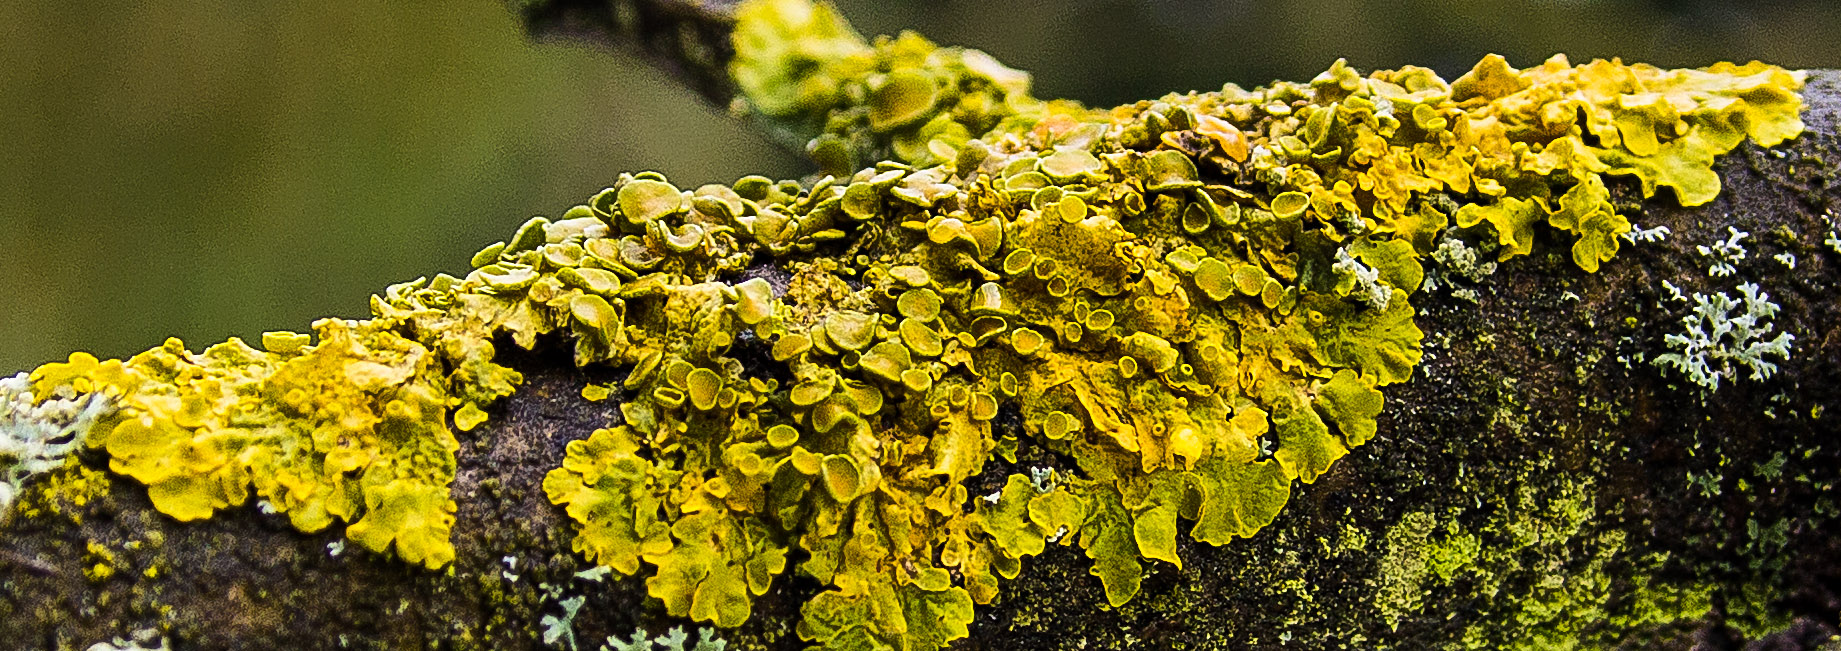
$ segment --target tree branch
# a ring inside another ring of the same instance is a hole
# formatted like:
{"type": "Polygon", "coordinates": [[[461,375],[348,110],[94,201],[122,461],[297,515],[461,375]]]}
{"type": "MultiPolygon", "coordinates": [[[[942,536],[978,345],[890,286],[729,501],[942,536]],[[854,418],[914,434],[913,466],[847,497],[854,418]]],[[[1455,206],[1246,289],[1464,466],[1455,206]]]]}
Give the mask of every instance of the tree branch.
{"type": "Polygon", "coordinates": [[[714,105],[727,108],[736,93],[727,68],[735,53],[731,37],[735,20],[734,12],[740,0],[521,0],[515,4],[532,36],[544,40],[568,40],[586,42],[639,53],[714,105]]]}
{"type": "MultiPolygon", "coordinates": [[[[1708,204],[1684,209],[1666,192],[1648,200],[1628,179],[1611,181],[1609,202],[1643,228],[1668,227],[1666,240],[1628,243],[1594,275],[1581,272],[1563,231],[1534,228],[1532,251],[1472,280],[1445,261],[1439,287],[1412,296],[1427,353],[1408,381],[1388,387],[1374,440],[1354,448],[1313,483],[1292,484],[1289,504],[1252,537],[1214,547],[1177,535],[1181,566],[1147,559],[1137,596],[1115,608],[1071,535],[1024,562],[953,648],[1394,648],[1518,647],[1735,648],[1750,640],[1787,648],[1817,648],[1841,629],[1841,451],[1833,420],[1841,416],[1841,249],[1835,244],[1833,161],[1841,161],[1841,72],[1810,71],[1804,135],[1772,150],[1746,143],[1714,165],[1724,190],[1708,204]],[[1737,296],[1742,283],[1759,285],[1780,308],[1768,321],[1797,340],[1769,379],[1731,378],[1710,394],[1656,362],[1691,310],[1672,293],[1737,296]],[[1730,276],[1708,271],[1721,256],[1697,248],[1732,240],[1734,230],[1750,233],[1730,276]]],[[[545,495],[545,475],[564,465],[567,444],[626,420],[620,407],[644,393],[589,402],[582,388],[626,380],[630,364],[576,366],[573,340],[557,332],[538,338],[530,351],[501,333],[496,361],[522,373],[522,387],[489,409],[486,424],[460,437],[454,481],[453,562],[435,572],[348,543],[339,526],[307,534],[250,500],[199,522],[180,522],[154,508],[146,485],[110,470],[113,451],[94,448],[29,483],[0,547],[0,638],[37,648],[79,648],[153,628],[179,648],[243,648],[253,639],[309,648],[539,648],[550,631],[556,647],[597,648],[606,637],[694,624],[668,615],[639,576],[591,572],[574,545],[579,526],[545,495]],[[565,626],[565,601],[586,599],[565,626]]],[[[624,13],[598,3],[538,3],[525,10],[540,32],[630,34],[685,70],[687,82],[719,103],[732,96],[724,54],[687,56],[685,43],[720,36],[731,5],[654,2],[624,13]]],[[[800,608],[829,587],[789,569],[755,600],[746,624],[719,632],[732,648],[800,649],[800,608]]],[[[1075,469],[1063,447],[1021,445],[1014,462],[994,457],[964,483],[974,501],[1035,468],[1075,469]]],[[[730,353],[753,377],[784,376],[765,340],[737,338],[730,353]]],[[[896,130],[822,128],[860,154],[903,147],[896,130]]],[[[1008,407],[990,421],[993,439],[1035,440],[1042,427],[1008,407]]],[[[767,278],[786,292],[786,268],[764,255],[732,279],[767,278]]],[[[825,105],[825,115],[855,114],[862,107],[825,105]]]]}

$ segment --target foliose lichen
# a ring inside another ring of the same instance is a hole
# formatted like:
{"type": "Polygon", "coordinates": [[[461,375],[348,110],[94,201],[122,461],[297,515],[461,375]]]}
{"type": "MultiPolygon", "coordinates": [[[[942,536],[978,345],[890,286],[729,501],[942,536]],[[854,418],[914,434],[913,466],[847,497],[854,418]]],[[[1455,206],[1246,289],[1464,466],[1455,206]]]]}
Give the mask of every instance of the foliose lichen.
{"type": "Polygon", "coordinates": [[[0,523],[4,523],[12,512],[12,506],[25,480],[60,466],[68,455],[77,449],[94,422],[110,406],[107,397],[94,394],[78,395],[66,388],[54,394],[35,397],[24,373],[0,380],[0,523]]]}
{"type": "MultiPolygon", "coordinates": [[[[234,339],[194,355],[176,341],[122,362],[80,354],[31,374],[35,395],[102,393],[115,405],[88,433],[115,471],[147,484],[156,509],[180,519],[202,519],[255,493],[308,532],[345,520],[349,539],[435,569],[451,560],[455,429],[471,431],[521,378],[493,361],[495,333],[531,348],[543,334],[570,333],[576,362],[630,368],[624,381],[582,395],[620,395],[623,422],[571,443],[543,490],[581,526],[573,548],[597,564],[638,575],[671,615],[732,627],[790,566],[824,586],[805,606],[798,636],[826,649],[935,649],[966,635],[973,611],[1050,544],[1080,546],[1114,606],[1134,598],[1147,560],[1180,566],[1178,534],[1215,546],[1256,533],[1280,512],[1296,482],[1311,483],[1376,434],[1384,387],[1410,379],[1423,354],[1412,300],[1435,250],[1471,253],[1464,276],[1482,277],[1464,237],[1494,245],[1500,261],[1531,253],[1537,228],[1570,232],[1572,260],[1589,273],[1614,256],[1631,225],[1611,205],[1604,175],[1636,176],[1646,196],[1667,185],[1688,206],[1708,202],[1720,189],[1711,160],[1749,137],[1768,147],[1800,133],[1801,75],[1758,63],[1677,70],[1557,57],[1523,71],[1492,55],[1449,84],[1425,67],[1359,74],[1341,61],[1309,83],[1175,95],[1103,111],[1029,97],[1026,77],[975,51],[938,47],[915,34],[865,43],[828,6],[793,0],[750,0],[739,9],[733,74],[747,107],[810,139],[808,150],[832,174],[809,183],[755,177],[683,190],[656,173],[631,174],[555,221],[537,218],[474,256],[471,273],[390,286],[365,321],[320,320],[311,336],[271,332],[260,351],[234,339]],[[1042,446],[1067,463],[1046,475],[1011,474],[993,496],[971,495],[969,481],[1021,446],[1042,446]],[[1024,433],[998,435],[993,421],[1013,409],[1024,433]]],[[[1440,577],[1464,565],[1456,555],[1435,564],[1440,577]]]]}
{"type": "Polygon", "coordinates": [[[86,651],[168,651],[167,640],[154,629],[147,629],[136,632],[132,638],[124,638],[118,637],[108,642],[99,642],[88,647],[86,651]]]}
{"type": "MultiPolygon", "coordinates": [[[[61,392],[104,396],[111,406],[89,430],[84,444],[108,452],[111,470],[147,484],[154,508],[179,520],[196,520],[247,501],[250,491],[304,532],[320,531],[337,519],[348,521],[347,537],[376,552],[393,548],[405,560],[437,569],[453,559],[449,533],[455,505],[447,490],[454,474],[456,441],[447,423],[451,412],[457,426],[468,430],[484,419],[480,406],[511,392],[519,375],[493,363],[486,312],[386,311],[380,298],[375,318],[364,321],[325,319],[316,323],[317,346],[305,335],[277,332],[264,335],[265,352],[234,338],[194,355],[178,339],[129,359],[101,361],[86,353],[73,353],[67,362],[44,365],[29,375],[36,394],[51,395],[61,392]]],[[[489,296],[460,299],[489,309],[489,296]]]]}
{"type": "Polygon", "coordinates": [[[1735,299],[1724,292],[1708,295],[1698,292],[1692,294],[1692,312],[1681,320],[1686,332],[1665,335],[1665,345],[1677,352],[1664,353],[1653,358],[1656,365],[1675,369],[1708,392],[1717,391],[1722,378],[1738,379],[1740,367],[1749,368],[1751,380],[1762,380],[1773,374],[1777,367],[1766,356],[1788,359],[1794,335],[1782,331],[1771,337],[1773,326],[1768,321],[1780,308],[1752,282],[1739,285],[1740,299],[1735,299]]]}
{"type": "Polygon", "coordinates": [[[1699,254],[1712,260],[1708,273],[1715,277],[1726,277],[1735,274],[1737,270],[1735,265],[1744,260],[1748,253],[1742,242],[1751,234],[1728,226],[1729,237],[1722,241],[1717,240],[1710,245],[1697,245],[1696,249],[1699,254]]]}
{"type": "Polygon", "coordinates": [[[761,117],[770,132],[805,148],[824,171],[842,177],[864,164],[893,157],[921,167],[947,161],[967,141],[998,128],[1023,125],[1045,111],[1080,113],[1088,110],[1070,101],[1037,99],[1029,93],[1030,76],[976,50],[938,46],[912,31],[866,42],[830,4],[799,0],[751,0],[738,6],[731,77],[738,88],[737,109],[761,117]]]}
{"type": "Polygon", "coordinates": [[[609,636],[604,645],[600,647],[601,651],[724,651],[727,647],[727,642],[719,638],[712,628],[699,629],[696,644],[687,647],[691,637],[680,627],[674,627],[661,636],[649,637],[644,629],[636,630],[628,639],[623,640],[618,636],[609,636]]]}
{"type": "MultiPolygon", "coordinates": [[[[1115,605],[1135,594],[1143,558],[1174,563],[1178,518],[1195,519],[1192,537],[1215,544],[1256,531],[1282,507],[1293,479],[1309,482],[1374,433],[1382,386],[1410,376],[1421,339],[1406,301],[1424,273],[1418,259],[1449,223],[1426,193],[1480,193],[1457,212],[1460,228],[1490,222],[1505,257],[1527,253],[1538,222],[1582,233],[1573,258],[1589,271],[1613,254],[1628,224],[1611,213],[1597,161],[1660,155],[1660,146],[1595,150],[1580,132],[1593,124],[1551,124],[1546,140],[1504,128],[1542,114],[1537,97],[1576,109],[1593,96],[1569,76],[1635,80],[1719,87],[1742,76],[1670,73],[1603,62],[1575,70],[1556,58],[1528,80],[1509,90],[1483,90],[1479,78],[1523,78],[1494,59],[1472,71],[1468,110],[1427,70],[1412,73],[1422,123],[1408,129],[1376,107],[1401,73],[1328,72],[1330,83],[1168,98],[1100,114],[1044,110],[962,143],[935,136],[925,170],[892,162],[805,190],[748,179],[733,188],[705,185],[683,200],[637,176],[592,205],[613,204],[636,183],[668,206],[618,225],[638,252],[645,238],[733,226],[773,253],[838,249],[845,255],[788,265],[794,280],[782,289],[757,278],[733,285],[732,322],[714,307],[685,308],[672,323],[707,314],[712,340],[768,340],[790,386],[733,373],[733,365],[683,352],[645,352],[628,382],[627,424],[576,444],[546,489],[585,525],[577,549],[625,573],[656,566],[648,587],[674,613],[731,626],[786,564],[788,539],[810,555],[801,570],[833,587],[809,604],[800,635],[829,647],[937,646],[962,632],[971,610],[1053,537],[1085,548],[1115,605]],[[1079,467],[1049,492],[1017,474],[993,497],[968,501],[964,484],[1004,442],[992,440],[989,422],[1006,405],[1016,405],[1034,441],[1075,460],[1079,467]],[[1470,164],[1445,180],[1415,174],[1453,160],[1470,164]],[[1375,188],[1401,182],[1412,187],[1377,197],[1375,188]]],[[[1748,118],[1728,100],[1725,119],[1696,102],[1683,108],[1697,126],[1662,125],[1672,145],[1695,130],[1766,133],[1783,120],[1748,118]]],[[[1705,201],[1704,177],[1681,175],[1683,198],[1705,201]]],[[[1640,141],[1644,121],[1604,109],[1640,141]]]]}

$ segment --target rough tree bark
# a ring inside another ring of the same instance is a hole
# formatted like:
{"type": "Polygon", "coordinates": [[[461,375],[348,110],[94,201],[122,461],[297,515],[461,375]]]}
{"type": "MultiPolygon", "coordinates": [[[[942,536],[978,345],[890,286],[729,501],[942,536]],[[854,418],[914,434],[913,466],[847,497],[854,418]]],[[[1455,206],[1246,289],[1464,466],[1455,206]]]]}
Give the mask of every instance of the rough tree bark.
{"type": "MultiPolygon", "coordinates": [[[[1809,72],[1805,135],[1772,151],[1745,144],[1716,163],[1725,189],[1710,205],[1681,209],[1666,193],[1643,201],[1632,183],[1613,186],[1614,201],[1640,225],[1672,229],[1666,241],[1630,245],[1597,274],[1582,274],[1545,230],[1533,256],[1506,263],[1467,300],[1436,290],[1415,299],[1429,354],[1411,381],[1389,388],[1378,437],[1296,492],[1277,520],[1254,537],[1216,548],[1182,538],[1183,569],[1151,562],[1141,595],[1113,610],[1077,548],[1058,546],[1030,561],[954,648],[1429,648],[1451,646],[1832,649],[1841,626],[1841,364],[1841,253],[1824,243],[1841,191],[1830,184],[1841,156],[1841,71],[1809,72]],[[1709,396],[1651,363],[1688,308],[1670,298],[1664,280],[1689,292],[1732,292],[1741,281],[1759,284],[1782,309],[1771,322],[1796,336],[1793,355],[1772,379],[1728,383],[1709,396]],[[1731,277],[1712,277],[1696,246],[1728,238],[1729,227],[1749,232],[1750,252],[1731,277]]],[[[462,437],[452,566],[438,573],[341,545],[338,527],[308,536],[250,504],[196,523],[180,523],[151,509],[144,486],[111,473],[99,452],[81,453],[81,466],[103,483],[87,504],[58,503],[14,522],[0,539],[0,647],[66,649],[157,628],[174,648],[537,648],[544,615],[562,615],[562,599],[585,596],[572,635],[587,649],[609,635],[689,624],[666,617],[638,578],[577,579],[585,564],[569,547],[575,525],[543,497],[542,476],[561,463],[565,444],[619,420],[618,398],[590,403],[579,396],[583,383],[617,380],[625,369],[575,368],[566,342],[552,338],[527,353],[504,341],[499,348],[526,380],[482,428],[462,437]]],[[[537,31],[638,41],[684,71],[683,79],[717,102],[727,102],[725,2],[657,3],[548,2],[525,9],[537,31]]],[[[733,648],[797,649],[798,607],[820,587],[787,574],[759,601],[745,627],[720,632],[733,648]]],[[[998,460],[973,491],[992,492],[1013,469],[998,460]]],[[[1056,465],[1057,459],[1024,457],[1018,465],[1056,465]]]]}

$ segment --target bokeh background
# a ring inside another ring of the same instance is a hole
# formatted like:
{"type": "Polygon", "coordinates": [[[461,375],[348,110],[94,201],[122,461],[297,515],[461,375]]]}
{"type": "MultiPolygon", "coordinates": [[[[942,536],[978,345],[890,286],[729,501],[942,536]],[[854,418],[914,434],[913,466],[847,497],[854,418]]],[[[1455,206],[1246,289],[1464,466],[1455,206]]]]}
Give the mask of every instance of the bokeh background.
{"type": "MultiPolygon", "coordinates": [[[[609,183],[619,172],[656,168],[685,187],[755,174],[800,177],[810,169],[631,56],[582,45],[529,42],[515,16],[496,0],[288,2],[0,2],[0,375],[25,370],[80,349],[121,358],[178,336],[197,349],[234,335],[252,339],[271,329],[305,330],[317,316],[366,317],[367,296],[388,284],[438,272],[461,273],[472,253],[535,214],[556,215],[609,183]]],[[[1808,0],[1742,3],[1693,0],[1334,0],[1330,1],[1072,0],[1057,2],[841,0],[842,10],[868,35],[914,28],[940,41],[977,47],[1036,75],[1037,93],[1108,105],[1176,91],[1312,77],[1339,56],[1362,69],[1426,64],[1452,79],[1491,50],[1524,67],[1562,51],[1578,62],[1611,55],[1673,67],[1758,59],[1798,68],[1841,67],[1841,2],[1808,0]]]]}

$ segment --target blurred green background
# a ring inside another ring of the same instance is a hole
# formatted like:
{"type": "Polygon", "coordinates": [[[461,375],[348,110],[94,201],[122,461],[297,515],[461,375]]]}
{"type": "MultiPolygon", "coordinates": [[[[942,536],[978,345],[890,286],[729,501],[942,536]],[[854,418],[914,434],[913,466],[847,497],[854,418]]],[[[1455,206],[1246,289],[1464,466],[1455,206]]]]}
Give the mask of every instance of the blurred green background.
{"type": "MultiPolygon", "coordinates": [[[[304,330],[318,316],[366,317],[366,297],[390,283],[442,271],[458,274],[476,248],[504,237],[530,214],[555,215],[609,183],[621,171],[657,169],[685,187],[756,173],[797,178],[809,168],[631,56],[582,45],[529,43],[514,15],[493,0],[452,2],[194,3],[154,0],[142,2],[0,2],[0,374],[26,370],[79,349],[119,358],[179,336],[197,349],[233,335],[253,339],[266,329],[304,330]]],[[[1522,67],[1563,51],[1576,61],[1615,56],[1675,67],[1756,58],[1792,67],[1841,66],[1841,3],[1810,0],[1751,3],[1609,0],[1492,1],[1344,0],[1317,3],[1133,0],[1014,3],[846,0],[841,8],[867,34],[914,28],[943,42],[976,46],[1036,75],[1038,93],[1106,105],[1232,81],[1251,86],[1276,78],[1306,80],[1339,56],[1364,69],[1419,63],[1454,78],[1485,52],[1500,52],[1522,67]]]]}

